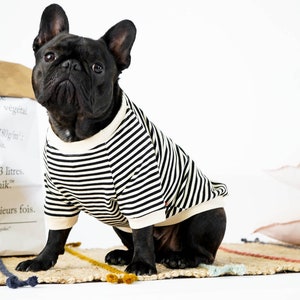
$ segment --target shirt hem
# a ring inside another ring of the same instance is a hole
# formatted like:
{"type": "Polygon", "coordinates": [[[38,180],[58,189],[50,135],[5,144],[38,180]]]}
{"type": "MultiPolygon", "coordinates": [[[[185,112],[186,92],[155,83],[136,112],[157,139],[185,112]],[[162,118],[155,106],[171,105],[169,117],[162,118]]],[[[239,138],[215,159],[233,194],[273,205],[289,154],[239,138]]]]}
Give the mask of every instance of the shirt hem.
{"type": "Polygon", "coordinates": [[[193,216],[202,212],[203,212],[218,208],[223,208],[224,206],[224,200],[222,196],[220,196],[213,199],[211,199],[206,202],[201,203],[195,206],[178,213],[178,214],[174,215],[162,222],[155,224],[156,227],[159,227],[173,225],[181,222],[193,216]]]}
{"type": "Polygon", "coordinates": [[[149,226],[166,219],[165,212],[165,210],[160,210],[146,215],[142,217],[129,219],[128,217],[128,219],[129,225],[131,229],[138,229],[143,228],[149,226]]]}
{"type": "MultiPolygon", "coordinates": [[[[146,216],[150,219],[147,218],[148,222],[144,223],[145,217],[141,218],[134,219],[134,223],[139,225],[139,227],[131,227],[132,221],[133,220],[129,220],[130,227],[116,227],[125,232],[132,232],[132,229],[136,229],[141,228],[152,225],[155,227],[159,227],[168,226],[172,225],[177,224],[199,213],[219,208],[223,208],[225,204],[223,196],[219,196],[206,202],[201,203],[195,206],[185,210],[163,221],[153,222],[155,221],[151,216],[152,214],[146,216]]],[[[164,211],[160,211],[160,212],[164,214],[164,211]]]]}
{"type": "Polygon", "coordinates": [[[78,215],[70,217],[61,217],[51,216],[47,215],[46,218],[47,227],[51,230],[60,230],[72,228],[77,222],[78,220],[78,215]]]}

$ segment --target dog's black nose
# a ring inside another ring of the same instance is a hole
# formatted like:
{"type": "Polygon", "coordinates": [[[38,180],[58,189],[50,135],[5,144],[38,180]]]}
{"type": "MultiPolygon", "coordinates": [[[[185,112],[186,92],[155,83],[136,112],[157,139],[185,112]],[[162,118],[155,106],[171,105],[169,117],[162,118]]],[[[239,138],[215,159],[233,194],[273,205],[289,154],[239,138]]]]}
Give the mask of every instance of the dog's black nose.
{"type": "Polygon", "coordinates": [[[68,69],[76,71],[81,71],[82,69],[80,63],[76,60],[68,59],[70,60],[67,60],[62,63],[62,67],[68,69]]]}

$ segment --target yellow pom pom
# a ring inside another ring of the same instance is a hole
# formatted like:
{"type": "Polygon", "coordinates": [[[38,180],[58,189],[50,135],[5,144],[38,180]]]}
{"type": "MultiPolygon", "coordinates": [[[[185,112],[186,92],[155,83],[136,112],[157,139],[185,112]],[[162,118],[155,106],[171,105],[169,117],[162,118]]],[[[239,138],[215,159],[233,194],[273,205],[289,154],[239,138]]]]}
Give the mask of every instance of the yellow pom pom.
{"type": "Polygon", "coordinates": [[[119,279],[117,275],[110,273],[111,274],[107,274],[106,277],[107,282],[114,283],[118,283],[119,279]]]}
{"type": "Polygon", "coordinates": [[[137,276],[134,274],[125,274],[122,279],[123,282],[127,284],[129,284],[133,283],[133,282],[138,280],[137,276]]]}

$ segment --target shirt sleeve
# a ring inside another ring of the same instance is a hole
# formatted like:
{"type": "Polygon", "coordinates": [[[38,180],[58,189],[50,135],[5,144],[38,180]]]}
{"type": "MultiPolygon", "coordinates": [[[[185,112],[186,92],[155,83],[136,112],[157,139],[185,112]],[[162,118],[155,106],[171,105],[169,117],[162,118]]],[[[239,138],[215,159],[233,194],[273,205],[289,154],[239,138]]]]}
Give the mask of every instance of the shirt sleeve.
{"type": "Polygon", "coordinates": [[[56,188],[52,183],[50,178],[45,173],[45,180],[44,178],[45,183],[46,195],[45,201],[44,210],[46,217],[46,221],[49,229],[56,230],[65,229],[73,227],[77,221],[80,210],[72,204],[72,202],[65,198],[56,188]]]}

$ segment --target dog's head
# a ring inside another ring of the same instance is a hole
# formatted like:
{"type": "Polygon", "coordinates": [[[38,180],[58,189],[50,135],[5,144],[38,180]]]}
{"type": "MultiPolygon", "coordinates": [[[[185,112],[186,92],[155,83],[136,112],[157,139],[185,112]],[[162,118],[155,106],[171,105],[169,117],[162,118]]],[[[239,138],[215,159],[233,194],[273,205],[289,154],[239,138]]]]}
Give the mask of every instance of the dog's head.
{"type": "Polygon", "coordinates": [[[136,29],[133,23],[128,20],[121,21],[107,31],[105,35],[97,40],[77,36],[69,33],[69,26],[68,19],[63,9],[59,5],[53,4],[45,9],[42,15],[39,32],[33,43],[33,48],[36,59],[36,64],[33,70],[32,81],[36,98],[48,111],[51,125],[55,133],[62,139],[66,141],[82,140],[94,134],[109,124],[120,107],[121,95],[118,80],[119,74],[130,65],[130,52],[135,39],[136,29]]]}

